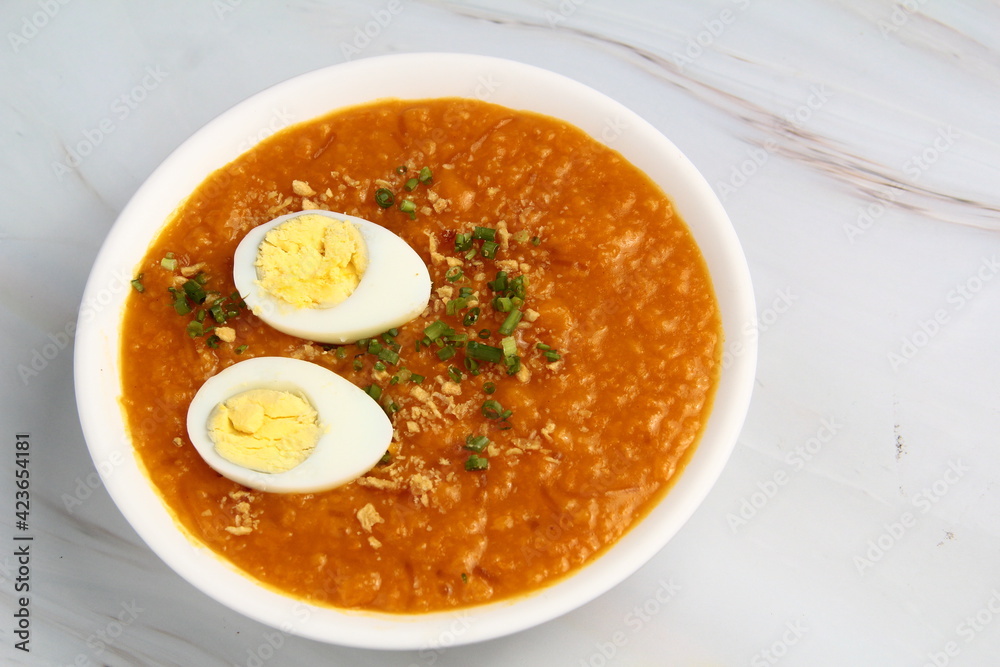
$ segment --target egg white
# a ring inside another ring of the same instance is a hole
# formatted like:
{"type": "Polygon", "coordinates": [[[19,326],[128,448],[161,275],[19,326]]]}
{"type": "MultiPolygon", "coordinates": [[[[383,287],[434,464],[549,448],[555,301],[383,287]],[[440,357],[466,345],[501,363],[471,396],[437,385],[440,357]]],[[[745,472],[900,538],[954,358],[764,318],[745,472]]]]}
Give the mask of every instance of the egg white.
{"type": "Polygon", "coordinates": [[[281,357],[258,357],[234,364],[206,381],[193,398],[187,414],[187,429],[190,440],[206,463],[228,479],[257,490],[276,493],[317,492],[337,487],[361,476],[375,466],[389,446],[393,432],[390,420],[378,404],[361,389],[328,369],[307,361],[281,357]],[[263,473],[227,461],[217,453],[208,433],[209,418],[216,406],[234,395],[248,390],[261,388],[292,391],[305,396],[317,411],[322,433],[316,447],[308,458],[293,469],[279,473],[263,473]]]}
{"type": "Polygon", "coordinates": [[[422,259],[403,239],[381,226],[358,217],[321,210],[308,210],[281,216],[250,231],[239,244],[234,255],[234,279],[237,289],[250,309],[267,324],[280,331],[299,337],[320,342],[343,344],[374,336],[411,321],[426,308],[430,295],[431,281],[428,270],[422,259]],[[367,247],[368,266],[355,290],[347,299],[331,308],[298,308],[275,297],[259,286],[256,263],[259,245],[271,229],[290,219],[306,214],[316,214],[352,223],[358,227],[367,247]]]}

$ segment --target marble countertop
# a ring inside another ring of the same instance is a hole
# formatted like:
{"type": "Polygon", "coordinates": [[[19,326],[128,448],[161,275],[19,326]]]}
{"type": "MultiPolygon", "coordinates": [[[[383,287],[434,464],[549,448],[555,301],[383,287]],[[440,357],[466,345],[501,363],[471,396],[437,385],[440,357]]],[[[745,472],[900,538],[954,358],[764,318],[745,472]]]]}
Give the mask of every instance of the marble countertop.
{"type": "Polygon", "coordinates": [[[7,211],[0,224],[0,326],[3,338],[3,529],[0,663],[34,665],[556,665],[600,667],[604,665],[993,665],[1000,650],[1000,424],[1000,362],[995,335],[1000,326],[1000,7],[995,2],[723,0],[696,2],[581,0],[431,0],[246,2],[11,0],[0,9],[5,44],[0,49],[0,189],[7,211]],[[532,630],[474,646],[398,653],[347,649],[274,633],[205,596],[164,565],[141,541],[107,496],[82,438],[72,390],[72,334],[84,283],[103,238],[129,198],[168,152],[224,109],[276,82],[322,66],[385,53],[436,50],[510,57],[568,75],[621,101],[657,126],[693,160],[722,199],[745,248],[758,302],[760,358],[754,397],[737,449],[712,494],[672,542],[634,576],[584,607],[532,630]],[[14,473],[17,435],[31,438],[30,654],[16,649],[19,565],[15,550],[14,473]]]}

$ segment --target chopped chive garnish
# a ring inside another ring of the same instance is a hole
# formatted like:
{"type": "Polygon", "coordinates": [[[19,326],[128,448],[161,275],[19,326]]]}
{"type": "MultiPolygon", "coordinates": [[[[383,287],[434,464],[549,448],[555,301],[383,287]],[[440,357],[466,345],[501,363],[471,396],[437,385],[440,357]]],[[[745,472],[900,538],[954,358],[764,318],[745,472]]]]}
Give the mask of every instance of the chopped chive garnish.
{"type": "Polygon", "coordinates": [[[337,359],[342,359],[346,358],[347,352],[345,347],[341,346],[336,348],[335,355],[337,359]]]}
{"type": "Polygon", "coordinates": [[[449,268],[445,275],[446,279],[451,282],[455,282],[459,280],[463,277],[464,273],[461,267],[456,266],[449,268]]]}
{"type": "Polygon", "coordinates": [[[379,371],[384,371],[387,369],[386,368],[385,364],[381,361],[377,361],[373,366],[374,370],[379,371]]]}
{"type": "Polygon", "coordinates": [[[355,371],[360,371],[363,367],[363,363],[361,359],[357,358],[355,358],[353,362],[352,366],[355,371]]]}
{"type": "Polygon", "coordinates": [[[489,465],[489,462],[487,458],[473,454],[465,461],[465,469],[468,471],[480,471],[488,469],[489,465]]]}
{"type": "Polygon", "coordinates": [[[513,333],[524,314],[518,309],[514,308],[509,313],[501,325],[498,330],[501,335],[508,336],[513,333]]]}
{"type": "Polygon", "coordinates": [[[234,349],[235,354],[240,355],[248,349],[248,345],[247,344],[243,344],[239,346],[234,349]]]}
{"type": "Polygon", "coordinates": [[[131,281],[131,285],[137,292],[141,293],[145,291],[145,288],[142,281],[143,274],[139,274],[139,276],[131,281]]]}
{"type": "Polygon", "coordinates": [[[194,280],[200,285],[205,285],[208,281],[208,276],[202,272],[200,272],[194,276],[193,280],[194,280]]]}
{"type": "Polygon", "coordinates": [[[419,182],[424,184],[428,184],[432,182],[432,173],[429,167],[424,166],[420,171],[418,176],[419,182]]]}
{"type": "Polygon", "coordinates": [[[393,375],[389,382],[390,386],[398,384],[400,381],[400,377],[397,373],[397,375],[393,375]]]}
{"type": "Polygon", "coordinates": [[[384,209],[392,206],[396,200],[391,190],[384,188],[378,188],[375,192],[375,201],[378,206],[384,209]]]}
{"type": "Polygon", "coordinates": [[[496,391],[496,387],[495,383],[491,382],[486,382],[483,386],[483,391],[488,395],[492,395],[496,391]]]}
{"type": "Polygon", "coordinates": [[[544,352],[543,355],[548,361],[553,362],[561,360],[561,355],[556,351],[550,350],[544,352]]]}
{"type": "Polygon", "coordinates": [[[377,355],[382,351],[383,347],[378,341],[374,339],[370,339],[367,347],[367,351],[371,354],[377,355]]]}
{"type": "Polygon", "coordinates": [[[371,397],[377,401],[382,396],[382,390],[379,386],[374,384],[370,384],[365,388],[365,392],[371,397]]]}
{"type": "Polygon", "coordinates": [[[405,199],[399,203],[399,207],[400,211],[408,214],[412,220],[416,218],[416,203],[409,199],[405,199]]]}
{"type": "Polygon", "coordinates": [[[418,374],[411,374],[409,380],[414,383],[419,384],[423,382],[425,378],[425,376],[418,374]]]}
{"type": "Polygon", "coordinates": [[[468,435],[465,443],[464,448],[478,453],[483,451],[490,443],[488,436],[478,435],[468,435]]]}
{"type": "Polygon", "coordinates": [[[414,190],[419,184],[418,179],[414,177],[407,180],[404,185],[404,189],[409,192],[414,190]]]}
{"type": "Polygon", "coordinates": [[[476,360],[497,363],[503,360],[504,354],[501,348],[496,347],[475,341],[470,341],[466,347],[466,354],[468,357],[476,360]]]}
{"type": "Polygon", "coordinates": [[[550,346],[546,344],[542,343],[538,343],[536,346],[537,349],[542,350],[551,350],[554,349],[550,346]]]}
{"type": "Polygon", "coordinates": [[[448,373],[451,380],[459,384],[463,378],[463,373],[456,367],[452,366],[448,368],[448,373]]]}
{"type": "Polygon", "coordinates": [[[206,345],[210,348],[214,349],[218,347],[221,340],[218,336],[213,334],[206,339],[206,345]]]}

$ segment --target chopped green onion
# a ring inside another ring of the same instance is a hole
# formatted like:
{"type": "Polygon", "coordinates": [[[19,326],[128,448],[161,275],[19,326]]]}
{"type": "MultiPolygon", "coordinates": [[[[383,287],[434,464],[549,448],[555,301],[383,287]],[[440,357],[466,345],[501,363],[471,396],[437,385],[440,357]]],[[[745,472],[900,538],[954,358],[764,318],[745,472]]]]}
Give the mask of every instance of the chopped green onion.
{"type": "Polygon", "coordinates": [[[488,395],[492,395],[496,391],[496,387],[495,383],[491,382],[486,382],[483,386],[483,391],[488,395]]]}
{"type": "Polygon", "coordinates": [[[401,174],[405,174],[408,169],[406,165],[399,165],[396,169],[396,173],[401,174]]]}
{"type": "Polygon", "coordinates": [[[197,303],[203,303],[208,295],[203,288],[201,283],[197,280],[189,279],[181,286],[187,296],[197,303]]]}
{"type": "Polygon", "coordinates": [[[221,340],[218,336],[213,334],[206,340],[206,345],[210,348],[214,349],[218,347],[221,340]]]}
{"type": "Polygon", "coordinates": [[[518,309],[514,308],[509,313],[501,325],[498,330],[501,335],[507,336],[513,333],[524,314],[518,309]]]}
{"type": "Polygon", "coordinates": [[[516,375],[521,368],[521,360],[519,356],[514,355],[503,358],[507,371],[508,375],[516,375]]]}
{"type": "Polygon", "coordinates": [[[494,241],[497,231],[495,228],[475,226],[472,234],[473,238],[486,241],[494,241]]]}
{"type": "Polygon", "coordinates": [[[418,374],[411,374],[409,380],[414,383],[420,384],[425,380],[425,376],[418,374]]]}
{"type": "Polygon", "coordinates": [[[473,326],[478,320],[481,311],[479,307],[474,307],[470,309],[463,319],[463,326],[473,326]]]}
{"type": "Polygon", "coordinates": [[[172,253],[168,253],[160,262],[161,267],[169,271],[173,271],[177,269],[178,265],[178,260],[172,257],[172,253]]]}
{"type": "Polygon", "coordinates": [[[359,358],[355,358],[353,362],[352,366],[355,371],[360,371],[363,367],[363,363],[361,359],[359,358]]]}
{"type": "Polygon", "coordinates": [[[438,358],[443,361],[447,360],[451,358],[456,355],[456,350],[455,346],[451,345],[446,346],[441,348],[437,353],[438,358]]]}
{"type": "Polygon", "coordinates": [[[526,230],[522,230],[513,234],[513,239],[519,243],[523,243],[529,240],[529,232],[526,230]]]}
{"type": "Polygon", "coordinates": [[[392,456],[390,451],[386,449],[386,451],[380,459],[378,463],[380,465],[388,465],[392,460],[392,456]]]}
{"type": "Polygon", "coordinates": [[[543,352],[543,355],[548,361],[553,362],[561,360],[561,355],[557,351],[551,350],[543,352]]]}
{"type": "Polygon", "coordinates": [[[203,323],[196,320],[189,322],[186,328],[188,335],[193,338],[210,333],[215,328],[213,327],[206,328],[203,323]]]}
{"type": "Polygon", "coordinates": [[[377,401],[382,396],[382,390],[379,386],[374,384],[371,384],[366,387],[364,391],[371,397],[377,401]]]}
{"type": "Polygon", "coordinates": [[[451,282],[455,282],[459,280],[463,277],[464,273],[461,267],[453,266],[447,270],[445,276],[446,280],[451,282]]]}
{"type": "Polygon", "coordinates": [[[221,325],[225,323],[227,319],[226,314],[222,306],[221,302],[215,302],[209,309],[209,311],[216,323],[221,325]]]}
{"type": "Polygon", "coordinates": [[[399,354],[395,351],[390,349],[383,349],[378,353],[378,357],[380,360],[393,365],[398,363],[400,358],[399,354]]]}
{"type": "Polygon", "coordinates": [[[492,241],[485,241],[482,246],[480,252],[481,256],[487,259],[495,259],[497,251],[499,247],[499,243],[492,241]]]}
{"type": "Polygon", "coordinates": [[[491,399],[484,401],[482,407],[482,414],[489,419],[499,419],[503,411],[503,407],[498,401],[491,399]]]}
{"type": "Polygon", "coordinates": [[[488,459],[473,454],[465,461],[465,469],[468,471],[480,471],[488,469],[489,465],[488,459]]]}
{"type": "Polygon", "coordinates": [[[536,246],[540,245],[541,241],[541,240],[539,236],[535,236],[533,237],[532,237],[530,243],[531,241],[532,245],[536,246]]]}
{"type": "Polygon", "coordinates": [[[419,182],[424,184],[428,184],[432,182],[432,173],[429,167],[424,166],[420,171],[418,176],[419,182]]]}
{"type": "Polygon", "coordinates": [[[408,199],[404,199],[399,206],[400,211],[408,214],[412,220],[416,218],[416,205],[413,201],[408,199]]]}
{"type": "Polygon", "coordinates": [[[478,333],[479,338],[483,339],[487,339],[491,336],[491,332],[489,329],[483,328],[485,329],[481,329],[478,333]]]}
{"type": "Polygon", "coordinates": [[[495,292],[505,292],[507,288],[507,275],[506,271],[502,270],[498,271],[495,279],[486,284],[495,292]]]}
{"type": "Polygon", "coordinates": [[[448,373],[451,380],[459,384],[463,378],[463,373],[456,367],[452,366],[448,368],[448,373]]]}
{"type": "Polygon", "coordinates": [[[383,209],[391,207],[395,203],[395,198],[391,190],[384,188],[378,188],[375,192],[375,201],[378,206],[383,209]]]}
{"type": "Polygon", "coordinates": [[[335,355],[337,359],[342,359],[346,358],[347,352],[345,347],[341,346],[336,348],[335,355]]]}
{"type": "Polygon", "coordinates": [[[502,361],[504,354],[501,348],[496,347],[475,341],[471,341],[467,344],[466,351],[466,355],[472,359],[496,363],[502,361]]]}
{"type": "Polygon", "coordinates": [[[469,250],[472,246],[473,238],[471,234],[465,233],[457,233],[455,240],[455,252],[463,252],[469,250]]]}
{"type": "Polygon", "coordinates": [[[512,293],[512,295],[523,300],[525,298],[528,285],[528,275],[520,275],[510,281],[508,288],[512,293]]]}
{"type": "Polygon", "coordinates": [[[516,355],[517,351],[516,339],[512,336],[507,336],[501,340],[501,348],[504,357],[511,357],[516,355]]]}
{"type": "Polygon", "coordinates": [[[131,281],[131,285],[137,292],[141,293],[145,291],[145,288],[142,281],[143,274],[139,274],[139,276],[131,281]]]}
{"type": "Polygon", "coordinates": [[[243,344],[239,346],[234,349],[235,354],[240,355],[248,349],[248,345],[247,344],[243,344]]]}
{"type": "Polygon", "coordinates": [[[382,345],[375,339],[370,339],[367,348],[368,353],[378,355],[383,349],[382,345]]]}
{"type": "Polygon", "coordinates": [[[194,280],[200,285],[206,284],[208,280],[208,276],[202,272],[200,272],[194,276],[193,280],[194,280]]]}
{"type": "Polygon", "coordinates": [[[508,297],[497,297],[492,301],[496,311],[508,313],[512,311],[513,307],[513,301],[508,297]]]}
{"type": "Polygon", "coordinates": [[[468,299],[463,297],[463,298],[452,299],[446,302],[446,314],[451,315],[456,315],[458,312],[466,307],[468,303],[468,299]]]}
{"type": "Polygon", "coordinates": [[[436,340],[442,336],[450,333],[454,333],[452,329],[447,324],[440,320],[436,320],[435,322],[425,328],[423,334],[431,341],[436,340]]]}
{"type": "Polygon", "coordinates": [[[414,177],[407,180],[404,185],[404,189],[409,192],[414,190],[418,185],[418,179],[414,177]]]}
{"type": "Polygon", "coordinates": [[[490,443],[489,437],[482,435],[469,435],[466,439],[466,443],[463,447],[467,449],[478,453],[483,451],[490,443]]]}
{"type": "Polygon", "coordinates": [[[374,370],[379,371],[384,371],[387,369],[386,368],[385,364],[381,361],[376,361],[374,365],[373,366],[374,370]]]}

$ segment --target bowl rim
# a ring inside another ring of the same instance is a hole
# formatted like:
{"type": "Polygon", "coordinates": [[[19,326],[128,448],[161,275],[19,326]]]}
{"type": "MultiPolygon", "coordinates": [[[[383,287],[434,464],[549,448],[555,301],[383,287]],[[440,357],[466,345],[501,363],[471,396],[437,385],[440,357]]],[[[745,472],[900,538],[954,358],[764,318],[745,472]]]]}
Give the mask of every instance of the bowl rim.
{"type": "Polygon", "coordinates": [[[99,251],[81,300],[74,351],[74,384],[81,426],[92,458],[115,504],[147,545],[178,574],[218,602],[282,632],[345,646],[379,649],[435,649],[491,639],[527,629],[576,609],[625,580],[666,545],[709,493],[733,451],[749,405],[756,365],[756,314],[748,266],[734,228],[712,188],[682,152],[651,124],[617,101],[572,78],[519,61],[459,53],[406,53],[363,58],[310,71],[269,87],[228,109],[187,139],[156,168],[123,209],[99,251]],[[719,304],[725,338],[723,366],[710,417],[684,470],[660,503],[622,538],[586,566],[541,589],[512,599],[450,611],[401,615],[320,607],[286,596],[250,579],[185,533],[148,480],[127,436],[120,407],[119,326],[133,271],[169,215],[209,173],[224,166],[290,117],[302,122],[339,108],[383,98],[418,98],[469,97],[562,118],[620,152],[663,187],[694,236],[708,266],[719,304]]]}

